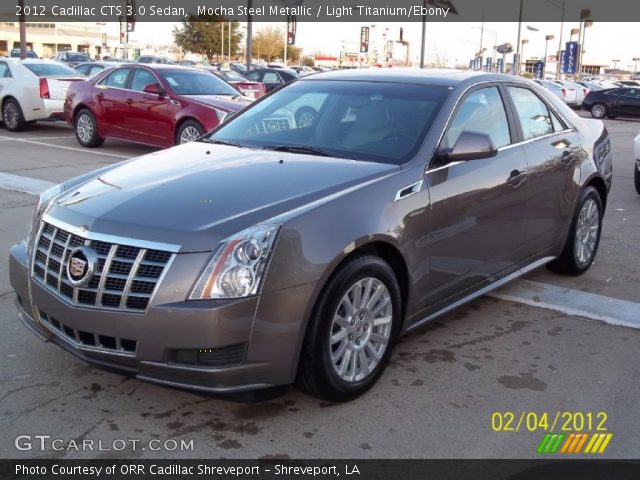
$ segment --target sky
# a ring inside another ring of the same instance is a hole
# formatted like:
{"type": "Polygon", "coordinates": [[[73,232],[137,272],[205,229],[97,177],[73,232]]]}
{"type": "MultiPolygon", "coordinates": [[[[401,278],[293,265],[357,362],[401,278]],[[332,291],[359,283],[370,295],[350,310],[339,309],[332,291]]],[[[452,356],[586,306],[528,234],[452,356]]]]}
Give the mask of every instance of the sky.
{"type": "MultiPolygon", "coordinates": [[[[619,59],[618,68],[634,69],[633,57],[640,57],[640,44],[636,41],[638,30],[638,22],[595,23],[585,31],[585,64],[611,65],[613,59],[619,59]]],[[[466,64],[480,48],[481,22],[429,22],[427,26],[426,44],[429,61],[433,61],[436,57],[447,60],[447,65],[466,64]]],[[[299,22],[296,45],[303,48],[304,54],[310,55],[320,52],[338,56],[344,39],[353,49],[357,48],[361,26],[372,26],[358,23],[336,22],[331,24],[319,22],[299,22]],[[331,25],[331,35],[327,35],[327,25],[331,25]]],[[[522,24],[521,39],[530,40],[524,47],[524,58],[544,57],[545,35],[555,35],[555,39],[549,42],[549,55],[557,50],[560,31],[560,22],[531,22],[522,24]],[[534,28],[539,31],[529,30],[527,26],[534,28]]],[[[371,29],[370,40],[382,45],[382,34],[387,32],[387,39],[398,39],[400,26],[404,28],[404,39],[411,43],[411,56],[413,61],[419,60],[421,23],[378,23],[371,29]]],[[[483,46],[488,49],[484,56],[490,55],[493,45],[509,42],[516,47],[518,22],[484,22],[483,46]]],[[[137,22],[135,37],[140,43],[155,43],[166,44],[168,39],[172,39],[171,32],[174,24],[164,23],[137,22]]],[[[566,22],[564,26],[563,43],[568,40],[570,29],[579,27],[578,22],[566,22]]],[[[254,31],[264,28],[268,23],[254,23],[254,31]]],[[[285,22],[269,24],[285,29],[285,22]]]]}

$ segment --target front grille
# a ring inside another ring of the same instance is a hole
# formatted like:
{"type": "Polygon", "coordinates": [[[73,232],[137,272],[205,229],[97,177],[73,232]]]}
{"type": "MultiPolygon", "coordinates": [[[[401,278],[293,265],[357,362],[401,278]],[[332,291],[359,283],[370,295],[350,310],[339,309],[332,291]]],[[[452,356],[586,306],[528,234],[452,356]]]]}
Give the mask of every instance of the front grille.
{"type": "Polygon", "coordinates": [[[78,306],[141,312],[147,308],[156,290],[161,277],[174,255],[170,252],[89,239],[66,231],[44,221],[34,247],[34,253],[32,259],[32,275],[35,280],[68,302],[78,306]],[[75,287],[67,280],[66,266],[72,249],[83,245],[90,247],[97,253],[98,261],[92,277],[87,286],[75,287]]]}
{"type": "Polygon", "coordinates": [[[90,347],[101,350],[127,355],[135,355],[137,347],[137,341],[133,340],[98,334],[82,330],[78,330],[63,324],[58,320],[48,315],[40,309],[39,314],[41,320],[45,324],[57,335],[63,338],[77,346],[90,347]]]}

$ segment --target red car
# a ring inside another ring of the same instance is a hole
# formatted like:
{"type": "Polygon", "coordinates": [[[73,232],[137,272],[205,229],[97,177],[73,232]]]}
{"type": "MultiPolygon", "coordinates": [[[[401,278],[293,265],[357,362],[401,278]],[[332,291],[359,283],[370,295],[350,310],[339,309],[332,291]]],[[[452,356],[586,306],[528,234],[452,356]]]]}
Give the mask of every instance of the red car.
{"type": "Polygon", "coordinates": [[[88,80],[72,84],[67,93],[64,108],[65,121],[74,127],[79,144],[91,148],[100,147],[106,138],[114,138],[163,147],[167,147],[195,140],[221,123],[227,114],[238,111],[248,105],[251,101],[221,79],[199,69],[168,65],[156,65],[127,64],[105,71],[88,80]]]}
{"type": "Polygon", "coordinates": [[[220,78],[224,80],[240,91],[242,93],[254,99],[258,99],[267,93],[264,83],[249,80],[232,70],[219,70],[214,67],[204,67],[204,69],[213,73],[220,78]]]}

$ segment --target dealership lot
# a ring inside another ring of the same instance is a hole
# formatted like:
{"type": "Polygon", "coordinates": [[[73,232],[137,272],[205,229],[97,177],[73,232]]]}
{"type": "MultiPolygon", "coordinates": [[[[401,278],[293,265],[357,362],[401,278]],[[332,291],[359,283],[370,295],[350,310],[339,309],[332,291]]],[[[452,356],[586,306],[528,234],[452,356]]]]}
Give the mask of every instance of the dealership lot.
{"type": "Polygon", "coordinates": [[[615,435],[604,456],[631,457],[639,450],[637,360],[640,331],[570,314],[567,305],[593,301],[602,311],[609,311],[612,323],[630,311],[638,311],[640,232],[640,199],[633,190],[632,140],[640,129],[640,121],[606,120],[614,150],[614,181],[608,204],[600,250],[592,268],[582,278],[559,277],[541,269],[515,285],[508,291],[511,301],[487,296],[401,339],[389,369],[368,395],[348,404],[334,405],[312,399],[292,389],[284,396],[256,405],[227,399],[207,397],[151,385],[91,367],[58,348],[42,343],[18,323],[7,271],[8,249],[26,235],[36,197],[31,194],[50,182],[58,182],[110,163],[154,151],[148,147],[109,141],[100,150],[80,148],[71,130],[60,124],[39,124],[27,133],[13,134],[0,129],[0,186],[0,221],[3,226],[0,236],[0,319],[3,323],[0,380],[0,427],[5,431],[0,446],[3,457],[34,457],[55,456],[156,458],[165,457],[360,457],[383,458],[406,457],[532,457],[545,432],[493,432],[492,413],[513,411],[517,418],[522,412],[607,412],[606,428],[615,435]],[[16,450],[13,439],[20,434],[43,434],[69,441],[93,440],[109,447],[115,439],[193,440],[193,452],[157,452],[148,450],[44,452],[16,450]],[[601,295],[586,298],[581,292],[601,295]]]}

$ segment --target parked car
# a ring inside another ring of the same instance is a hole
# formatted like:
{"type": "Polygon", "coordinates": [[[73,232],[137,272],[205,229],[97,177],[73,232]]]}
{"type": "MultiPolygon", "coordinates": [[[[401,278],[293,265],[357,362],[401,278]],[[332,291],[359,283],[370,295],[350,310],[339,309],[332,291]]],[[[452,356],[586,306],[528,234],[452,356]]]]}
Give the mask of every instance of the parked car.
{"type": "Polygon", "coordinates": [[[198,141],[110,166],[65,183],[42,194],[36,210],[30,239],[11,248],[9,272],[22,320],[34,332],[87,361],[124,370],[146,381],[209,392],[227,392],[296,383],[306,392],[336,401],[350,400],[371,388],[387,366],[397,337],[546,263],[554,270],[574,275],[586,272],[596,256],[611,177],[611,145],[602,122],[580,118],[560,100],[532,82],[512,76],[474,72],[442,73],[372,69],[325,73],[302,79],[253,104],[198,141]],[[290,113],[292,103],[316,102],[323,101],[316,123],[298,128],[290,113]]]}
{"type": "Polygon", "coordinates": [[[595,91],[602,90],[606,87],[604,87],[600,84],[596,83],[592,81],[579,81],[575,83],[577,83],[582,86],[588,89],[588,91],[595,91]]]}
{"type": "Polygon", "coordinates": [[[566,80],[554,80],[553,82],[561,86],[567,90],[567,99],[573,99],[575,91],[575,102],[566,102],[572,106],[581,107],[583,102],[589,91],[588,88],[575,82],[566,80]]]}
{"type": "Polygon", "coordinates": [[[294,70],[266,68],[259,68],[248,72],[243,76],[252,81],[260,82],[264,84],[267,92],[292,81],[296,80],[298,76],[294,70]]]}
{"type": "Polygon", "coordinates": [[[640,117],[640,88],[626,88],[620,88],[608,89],[590,92],[587,96],[583,104],[583,108],[591,112],[592,117],[600,119],[605,117],[612,118],[616,118],[616,116],[631,117],[640,117]]]}
{"type": "Polygon", "coordinates": [[[547,80],[534,80],[534,81],[548,90],[556,96],[564,101],[568,105],[572,107],[577,107],[578,105],[577,93],[575,88],[570,90],[564,86],[553,81],[547,80]]]}
{"type": "Polygon", "coordinates": [[[229,65],[230,69],[240,74],[243,74],[247,72],[247,68],[245,64],[237,62],[231,62],[229,65]]]}
{"type": "Polygon", "coordinates": [[[71,67],[73,67],[81,63],[91,62],[91,59],[87,53],[82,52],[66,51],[61,51],[63,52],[58,52],[55,58],[56,61],[65,63],[71,67]]]}
{"type": "Polygon", "coordinates": [[[621,87],[640,87],[640,83],[636,81],[632,80],[621,80],[617,82],[621,87]]]}
{"type": "MultiPolygon", "coordinates": [[[[21,58],[21,49],[17,48],[11,50],[10,55],[11,58],[21,58]]],[[[30,50],[26,50],[26,58],[30,58],[37,59],[39,58],[35,51],[30,50]]]]}
{"type": "Polygon", "coordinates": [[[164,65],[128,64],[105,71],[84,82],[76,84],[69,90],[64,107],[65,120],[74,128],[78,142],[83,146],[92,148],[101,146],[106,138],[115,138],[164,147],[195,140],[221,123],[227,115],[245,107],[250,101],[227,83],[207,72],[194,68],[164,65]]]}
{"type": "Polygon", "coordinates": [[[153,64],[160,64],[177,65],[177,62],[174,61],[167,57],[161,56],[148,55],[144,55],[138,57],[135,61],[136,63],[153,64]]]}
{"type": "Polygon", "coordinates": [[[264,84],[260,82],[256,82],[249,80],[241,75],[232,70],[223,70],[213,67],[204,67],[205,70],[209,71],[225,81],[241,92],[243,94],[253,99],[257,99],[266,94],[266,88],[264,84]]]}
{"type": "Polygon", "coordinates": [[[634,140],[635,167],[634,172],[634,183],[636,192],[640,195],[640,134],[634,140]]]}
{"type": "Polygon", "coordinates": [[[63,64],[51,60],[33,59],[0,58],[0,102],[4,127],[11,131],[20,131],[25,129],[34,122],[41,120],[60,120],[63,116],[63,105],[67,90],[72,83],[84,80],[77,72],[63,64]]]}
{"type": "Polygon", "coordinates": [[[316,70],[308,66],[298,66],[293,68],[294,71],[300,76],[308,75],[311,74],[316,73],[316,70]]]}
{"type": "Polygon", "coordinates": [[[94,62],[81,63],[72,68],[83,75],[88,77],[92,77],[101,72],[107,69],[120,65],[120,62],[108,61],[98,61],[94,62]]]}

